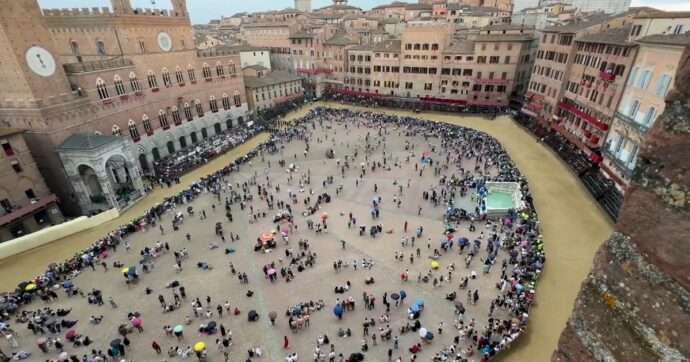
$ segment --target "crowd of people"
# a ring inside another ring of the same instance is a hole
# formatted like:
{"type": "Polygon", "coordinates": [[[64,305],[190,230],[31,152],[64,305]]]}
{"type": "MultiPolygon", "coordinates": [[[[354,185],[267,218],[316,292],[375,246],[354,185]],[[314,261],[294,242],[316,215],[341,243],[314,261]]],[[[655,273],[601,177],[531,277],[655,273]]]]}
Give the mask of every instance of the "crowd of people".
{"type": "MultiPolygon", "coordinates": [[[[130,234],[153,227],[162,222],[162,215],[205,195],[221,199],[221,191],[229,187],[228,177],[252,160],[281,152],[285,144],[294,141],[304,142],[308,151],[315,127],[340,127],[362,130],[361,144],[355,146],[352,158],[342,163],[342,173],[351,167],[360,173],[357,182],[366,178],[367,170],[401,168],[414,162],[415,172],[422,176],[424,169],[434,167],[434,175],[451,172],[447,179],[454,181],[441,183],[430,191],[432,198],[420,198],[419,214],[424,201],[439,202],[450,205],[455,195],[471,193],[487,181],[516,182],[520,185],[526,207],[499,218],[489,219],[479,208],[465,211],[463,218],[455,220],[454,228],[467,227],[469,231],[482,225],[488,234],[469,248],[470,262],[466,264],[469,269],[472,259],[482,259],[489,269],[499,258],[499,253],[505,257],[500,278],[495,284],[497,296],[491,300],[491,312],[487,321],[481,328],[474,318],[468,322],[464,318],[465,309],[453,293],[450,304],[458,316],[453,326],[459,331],[452,348],[445,348],[433,357],[439,361],[463,361],[478,352],[486,360],[509,346],[525,328],[538,277],[546,260],[538,224],[526,181],[498,141],[485,133],[444,123],[427,122],[421,119],[347,110],[316,108],[274,134],[271,139],[233,162],[192,184],[176,195],[167,198],[141,216],[109,233],[69,260],[49,265],[46,271],[33,279],[19,285],[15,291],[2,296],[0,330],[6,336],[12,334],[7,322],[18,311],[23,318],[19,323],[30,323],[36,331],[77,322],[67,320],[57,321],[58,313],[48,309],[29,313],[30,304],[37,295],[53,299],[53,285],[60,285],[76,294],[82,293],[71,281],[86,268],[108,267],[104,256],[114,254],[123,242],[127,251],[131,249],[127,239],[130,234]],[[403,136],[440,140],[440,148],[434,152],[445,157],[419,165],[417,160],[401,159],[386,152],[385,136],[394,131],[403,136]],[[361,166],[354,166],[354,160],[359,153],[367,155],[361,166]],[[492,316],[494,309],[504,309],[504,317],[492,316]]],[[[203,141],[189,154],[173,156],[156,163],[157,174],[169,183],[184,172],[248,139],[256,131],[242,128],[203,141]]],[[[321,310],[323,303],[309,302],[288,311],[290,327],[296,321],[308,325],[301,311],[321,310]]],[[[170,249],[167,243],[144,248],[140,253],[144,262],[170,249]]],[[[290,255],[290,266],[314,262],[315,257],[307,248],[299,254],[306,259],[302,261],[290,255]]],[[[452,250],[453,241],[451,237],[435,251],[434,255],[439,257],[452,250]]],[[[364,293],[365,307],[374,309],[376,299],[373,295],[364,293]]],[[[410,185],[410,179],[399,183],[399,197],[410,185]]],[[[258,194],[272,210],[273,196],[258,194]]],[[[372,211],[372,218],[379,217],[380,196],[372,211]]],[[[387,326],[380,341],[391,339],[391,329],[387,326]]],[[[451,271],[434,278],[451,282],[451,271]]],[[[468,301],[477,303],[479,294],[468,292],[468,301]]],[[[247,183],[242,185],[244,201],[251,192],[247,183]]],[[[188,349],[171,349],[176,355],[192,353],[188,349]]],[[[327,218],[323,216],[318,230],[327,229],[327,218]]],[[[88,296],[103,305],[101,294],[99,302],[94,289],[88,296]]],[[[467,288],[467,282],[476,279],[476,274],[469,274],[463,281],[467,288]]],[[[181,269],[182,253],[175,252],[177,263],[181,269]]],[[[345,298],[341,305],[348,311],[350,298],[345,298]]],[[[269,269],[276,269],[276,264],[263,267],[267,278],[269,269]]],[[[350,214],[348,225],[360,225],[350,214]]],[[[174,308],[175,304],[161,302],[162,308],[174,308]]],[[[87,345],[92,341],[82,337],[78,342],[87,345]]],[[[357,359],[360,353],[353,350],[350,359],[357,359]]],[[[415,247],[413,238],[411,244],[404,242],[403,247],[415,247]]],[[[288,357],[296,362],[297,355],[291,352],[288,357]]],[[[120,268],[122,264],[114,260],[113,267],[120,268]]],[[[415,235],[421,240],[421,226],[415,235]]],[[[421,345],[413,345],[415,351],[421,351],[421,345]]],[[[252,347],[250,356],[256,355],[256,347],[252,347]]],[[[102,352],[94,351],[92,356],[102,356],[102,352]]],[[[402,282],[408,282],[406,269],[402,282]]],[[[178,284],[170,286],[185,292],[178,284]]],[[[118,306],[110,297],[112,309],[118,306]]],[[[384,294],[383,304],[390,308],[384,294]]],[[[205,354],[195,351],[201,360],[205,354]]],[[[324,353],[334,358],[336,352],[324,353]]],[[[402,197],[396,201],[399,208],[402,197]]],[[[316,357],[323,354],[316,350],[316,357]]],[[[439,335],[443,327],[439,324],[439,335]]]]}
{"type": "Polygon", "coordinates": [[[180,176],[218,156],[223,154],[243,143],[261,130],[256,127],[252,127],[248,128],[241,125],[235,128],[232,128],[224,132],[202,140],[189,147],[185,148],[167,156],[153,163],[154,173],[149,178],[161,184],[175,182],[180,176]]]}

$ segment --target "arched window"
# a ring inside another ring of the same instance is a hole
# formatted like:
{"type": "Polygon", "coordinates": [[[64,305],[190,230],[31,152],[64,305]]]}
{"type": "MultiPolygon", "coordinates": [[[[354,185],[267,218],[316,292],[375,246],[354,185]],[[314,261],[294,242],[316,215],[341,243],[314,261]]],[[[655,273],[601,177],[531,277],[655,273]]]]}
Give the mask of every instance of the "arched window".
{"type": "Polygon", "coordinates": [[[187,68],[188,75],[188,79],[192,82],[196,81],[195,71],[191,64],[189,65],[188,66],[188,70],[187,68]]]}
{"type": "Polygon", "coordinates": [[[141,87],[137,77],[135,73],[131,72],[129,76],[130,85],[133,91],[136,92],[141,91],[141,87]]]}
{"type": "Polygon", "coordinates": [[[131,138],[138,138],[139,136],[138,129],[136,124],[131,118],[128,122],[128,126],[131,138]]]}
{"type": "Polygon", "coordinates": [[[197,99],[195,102],[195,105],[196,111],[199,117],[203,117],[204,115],[203,108],[201,103],[200,100],[197,99]]]}
{"type": "Polygon", "coordinates": [[[184,113],[186,118],[190,121],[194,118],[193,117],[190,104],[189,103],[185,103],[184,106],[184,113]]]}
{"type": "Polygon", "coordinates": [[[122,135],[120,127],[116,125],[115,124],[112,128],[112,134],[115,136],[120,136],[122,135]]]}
{"type": "Polygon", "coordinates": [[[229,65],[229,68],[230,74],[234,74],[236,73],[236,69],[235,65],[233,61],[231,61],[229,65]]]}
{"type": "Polygon", "coordinates": [[[220,77],[224,76],[224,69],[221,63],[219,61],[216,65],[216,72],[218,77],[220,77]]]}
{"type": "Polygon", "coordinates": [[[211,95],[210,98],[209,103],[211,111],[215,113],[216,112],[218,111],[217,102],[215,96],[211,95]]]}
{"type": "Polygon", "coordinates": [[[180,67],[178,67],[180,66],[176,67],[176,79],[178,83],[182,83],[184,82],[184,78],[183,73],[180,67]]]}
{"type": "Polygon", "coordinates": [[[143,127],[144,127],[146,133],[150,135],[153,133],[153,129],[149,118],[145,113],[142,118],[143,127]]]}
{"type": "Polygon", "coordinates": [[[234,102],[236,107],[241,107],[241,97],[238,91],[235,91],[234,94],[234,102]]]}
{"type": "Polygon", "coordinates": [[[150,70],[149,69],[147,76],[148,84],[150,88],[158,88],[157,79],[154,73],[150,70]]]}
{"type": "Polygon", "coordinates": [[[110,98],[109,97],[107,87],[105,82],[100,78],[99,77],[96,81],[96,87],[99,97],[101,100],[110,98]]]}
{"type": "Polygon", "coordinates": [[[105,44],[103,40],[97,39],[96,42],[96,49],[98,54],[101,55],[105,55],[106,53],[106,48],[105,44]]]}
{"type": "Polygon", "coordinates": [[[228,95],[225,93],[223,93],[222,98],[222,99],[223,108],[226,110],[230,109],[231,106],[230,103],[228,95]]]}
{"type": "Polygon", "coordinates": [[[162,128],[169,126],[168,125],[167,115],[163,110],[159,110],[158,116],[159,122],[162,128]]]}
{"type": "Polygon", "coordinates": [[[167,69],[168,68],[163,68],[162,72],[162,76],[164,83],[164,84],[166,87],[170,87],[172,84],[170,75],[167,69]]]}
{"type": "Polygon", "coordinates": [[[207,65],[209,64],[204,64],[202,68],[203,77],[206,79],[210,79],[212,75],[211,76],[211,71],[209,66],[207,65]]]}
{"type": "Polygon", "coordinates": [[[117,95],[120,96],[126,94],[126,91],[123,83],[121,77],[120,79],[119,75],[115,75],[114,79],[114,83],[117,95]]]}
{"type": "Polygon", "coordinates": [[[177,107],[175,106],[174,105],[171,109],[171,112],[174,123],[177,125],[181,124],[181,119],[179,111],[177,107]]]}

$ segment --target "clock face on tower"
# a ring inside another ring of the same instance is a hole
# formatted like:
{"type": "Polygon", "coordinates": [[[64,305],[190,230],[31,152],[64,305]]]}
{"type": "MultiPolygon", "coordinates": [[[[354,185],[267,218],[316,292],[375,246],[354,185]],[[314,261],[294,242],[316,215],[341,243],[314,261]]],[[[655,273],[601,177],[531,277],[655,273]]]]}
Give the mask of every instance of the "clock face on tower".
{"type": "Polygon", "coordinates": [[[26,54],[26,58],[27,64],[32,71],[37,74],[44,77],[48,77],[54,74],[56,69],[56,64],[54,59],[52,55],[45,49],[39,46],[33,46],[27,50],[26,54]]]}
{"type": "Polygon", "coordinates": [[[164,32],[160,32],[157,36],[157,42],[161,50],[165,51],[166,52],[170,51],[172,48],[172,40],[169,34],[168,34],[164,32]]]}

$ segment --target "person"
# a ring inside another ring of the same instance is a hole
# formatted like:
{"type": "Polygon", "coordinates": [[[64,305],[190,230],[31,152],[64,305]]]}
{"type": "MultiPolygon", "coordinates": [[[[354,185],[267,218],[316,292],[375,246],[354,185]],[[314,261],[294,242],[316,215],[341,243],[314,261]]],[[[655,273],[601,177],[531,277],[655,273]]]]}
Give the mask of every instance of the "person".
{"type": "Polygon", "coordinates": [[[391,361],[393,352],[393,350],[389,348],[388,353],[387,351],[388,357],[388,361],[391,361]]]}
{"type": "Polygon", "coordinates": [[[284,340],[283,347],[284,349],[288,349],[289,348],[289,344],[288,337],[286,336],[284,336],[284,340]]]}

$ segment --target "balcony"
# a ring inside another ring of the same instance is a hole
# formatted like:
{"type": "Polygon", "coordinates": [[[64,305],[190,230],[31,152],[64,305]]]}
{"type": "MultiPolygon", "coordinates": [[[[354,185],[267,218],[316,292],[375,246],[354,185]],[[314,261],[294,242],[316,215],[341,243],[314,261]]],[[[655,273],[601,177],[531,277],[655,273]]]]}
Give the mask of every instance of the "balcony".
{"type": "Polygon", "coordinates": [[[222,56],[231,56],[240,54],[236,51],[228,49],[218,48],[212,48],[208,49],[202,50],[197,50],[197,57],[202,58],[222,56]]]}
{"type": "Polygon", "coordinates": [[[603,81],[611,82],[615,81],[616,77],[616,75],[611,73],[608,73],[604,71],[601,71],[599,75],[600,79],[605,80],[603,81]]]}
{"type": "Polygon", "coordinates": [[[32,214],[38,211],[44,207],[52,203],[57,202],[57,197],[52,194],[41,198],[34,203],[30,203],[0,217],[0,225],[5,225],[16,221],[24,217],[32,214]]]}
{"type": "Polygon", "coordinates": [[[510,80],[504,79],[497,79],[479,78],[475,78],[474,81],[475,84],[486,84],[503,85],[507,85],[509,81],[510,80]]]}
{"type": "Polygon", "coordinates": [[[580,110],[571,105],[567,104],[561,100],[559,103],[559,107],[575,115],[589,123],[599,129],[603,131],[608,131],[608,125],[591,116],[580,110]]]}
{"type": "Polygon", "coordinates": [[[649,126],[641,124],[642,123],[637,122],[631,117],[620,112],[616,111],[615,116],[624,123],[628,125],[635,130],[643,134],[647,134],[649,132],[650,128],[649,126]]]}
{"type": "Polygon", "coordinates": [[[632,166],[628,163],[621,160],[611,151],[607,148],[602,148],[602,153],[606,159],[610,162],[615,169],[627,178],[629,179],[632,177],[634,166],[632,166]]]}
{"type": "Polygon", "coordinates": [[[297,71],[298,73],[313,74],[332,74],[334,71],[332,69],[322,68],[314,69],[302,68],[298,68],[297,71]]]}
{"type": "Polygon", "coordinates": [[[119,58],[115,58],[104,60],[100,60],[72,63],[63,64],[63,68],[67,74],[74,74],[100,71],[118,68],[127,67],[133,66],[133,62],[129,59],[121,57],[117,57],[119,58]]]}

